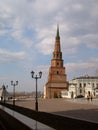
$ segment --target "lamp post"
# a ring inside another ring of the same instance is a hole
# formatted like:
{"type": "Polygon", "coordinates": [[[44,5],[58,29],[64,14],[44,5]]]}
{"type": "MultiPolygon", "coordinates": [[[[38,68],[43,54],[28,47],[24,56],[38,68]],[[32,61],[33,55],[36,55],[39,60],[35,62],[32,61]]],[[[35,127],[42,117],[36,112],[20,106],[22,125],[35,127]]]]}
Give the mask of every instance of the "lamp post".
{"type": "Polygon", "coordinates": [[[31,72],[32,79],[33,77],[36,81],[36,90],[35,103],[35,110],[38,111],[38,101],[37,88],[37,80],[42,77],[42,72],[40,70],[39,75],[40,76],[35,75],[37,76],[34,76],[34,71],[31,72]]]}
{"type": "Polygon", "coordinates": [[[13,81],[11,81],[11,85],[13,86],[13,105],[15,105],[15,86],[18,85],[18,81],[15,82],[17,83],[13,83],[13,81]]]}

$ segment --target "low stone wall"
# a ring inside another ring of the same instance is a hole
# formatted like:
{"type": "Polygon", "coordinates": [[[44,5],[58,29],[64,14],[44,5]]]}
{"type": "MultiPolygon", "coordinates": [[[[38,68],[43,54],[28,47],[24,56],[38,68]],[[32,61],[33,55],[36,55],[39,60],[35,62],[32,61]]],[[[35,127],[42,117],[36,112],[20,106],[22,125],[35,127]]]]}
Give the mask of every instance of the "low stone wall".
{"type": "Polygon", "coordinates": [[[7,113],[1,109],[0,110],[0,130],[31,130],[29,127],[22,123],[18,120],[7,113]]]}
{"type": "Polygon", "coordinates": [[[24,115],[26,115],[26,116],[36,120],[49,126],[57,130],[71,130],[69,129],[76,130],[85,130],[89,129],[87,130],[91,130],[95,129],[94,130],[98,129],[98,124],[96,123],[86,121],[70,118],[61,116],[52,114],[51,113],[41,112],[37,112],[33,110],[25,108],[19,106],[15,106],[8,104],[2,104],[11,109],[13,109],[18,112],[24,115]]]}

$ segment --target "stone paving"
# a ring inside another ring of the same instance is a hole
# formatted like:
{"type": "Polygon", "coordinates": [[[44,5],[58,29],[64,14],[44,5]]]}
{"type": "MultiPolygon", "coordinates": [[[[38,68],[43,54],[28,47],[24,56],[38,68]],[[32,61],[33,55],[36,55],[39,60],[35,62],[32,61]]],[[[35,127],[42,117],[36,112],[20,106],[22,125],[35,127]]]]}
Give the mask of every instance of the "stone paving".
{"type": "MultiPolygon", "coordinates": [[[[62,99],[39,99],[38,103],[39,105],[39,111],[42,111],[56,114],[64,116],[68,116],[69,117],[81,119],[86,120],[88,120],[92,122],[97,122],[98,124],[98,99],[93,99],[93,100],[88,102],[86,99],[64,99],[60,98],[62,99]]],[[[35,109],[35,100],[26,100],[24,101],[17,101],[16,104],[17,105],[32,109],[35,109]]]]}
{"type": "Polygon", "coordinates": [[[91,101],[92,100],[86,101],[88,100],[83,98],[80,98],[76,99],[65,99],[71,102],[73,102],[83,104],[91,104],[98,105],[98,98],[96,98],[91,101]]]}

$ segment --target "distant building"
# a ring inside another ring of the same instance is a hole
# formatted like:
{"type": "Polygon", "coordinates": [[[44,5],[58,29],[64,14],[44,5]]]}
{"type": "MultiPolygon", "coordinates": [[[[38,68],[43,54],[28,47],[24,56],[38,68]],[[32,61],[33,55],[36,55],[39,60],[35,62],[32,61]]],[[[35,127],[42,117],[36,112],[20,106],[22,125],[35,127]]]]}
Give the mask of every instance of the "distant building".
{"type": "Polygon", "coordinates": [[[5,85],[3,85],[1,89],[0,87],[0,100],[3,101],[8,100],[9,93],[7,91],[5,85]]]}
{"type": "Polygon", "coordinates": [[[63,64],[62,54],[60,44],[59,28],[58,26],[57,28],[57,34],[55,40],[55,46],[53,54],[53,57],[51,61],[51,65],[49,69],[48,81],[45,86],[44,91],[44,97],[47,98],[57,98],[61,97],[61,91],[67,89],[67,84],[66,77],[65,68],[63,64]]]}
{"type": "Polygon", "coordinates": [[[80,95],[86,97],[87,97],[87,96],[92,94],[94,98],[95,97],[98,96],[98,77],[94,77],[90,76],[86,75],[88,76],[84,76],[72,79],[73,80],[69,81],[69,88],[67,92],[66,90],[61,92],[62,97],[73,98],[74,98],[80,95]]]}

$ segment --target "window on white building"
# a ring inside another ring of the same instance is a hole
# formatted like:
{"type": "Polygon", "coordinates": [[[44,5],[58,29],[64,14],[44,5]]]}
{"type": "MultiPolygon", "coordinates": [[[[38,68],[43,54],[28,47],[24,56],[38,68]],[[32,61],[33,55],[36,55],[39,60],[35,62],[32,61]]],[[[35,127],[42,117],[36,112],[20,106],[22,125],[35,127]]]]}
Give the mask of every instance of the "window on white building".
{"type": "Polygon", "coordinates": [[[86,83],[84,83],[84,87],[86,87],[86,83]]]}
{"type": "Polygon", "coordinates": [[[80,82],[79,89],[80,93],[82,93],[82,84],[80,82]]]}
{"type": "Polygon", "coordinates": [[[96,85],[96,88],[98,88],[98,82],[96,85]]]}

